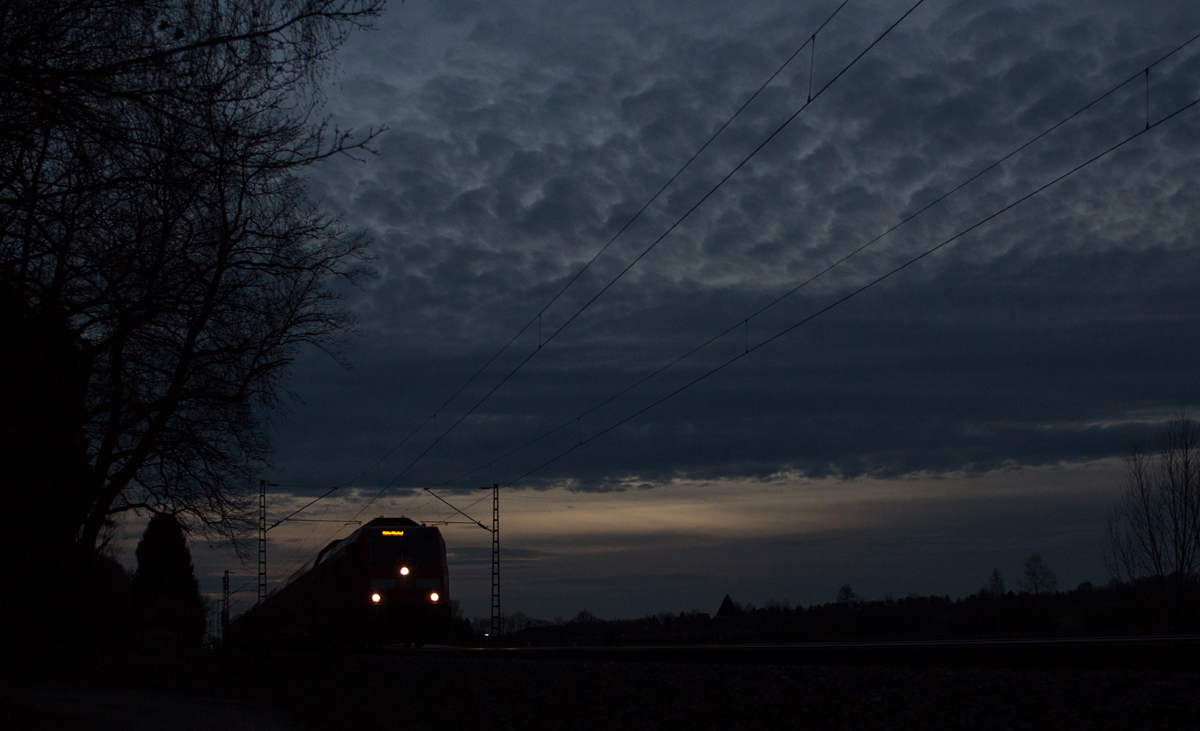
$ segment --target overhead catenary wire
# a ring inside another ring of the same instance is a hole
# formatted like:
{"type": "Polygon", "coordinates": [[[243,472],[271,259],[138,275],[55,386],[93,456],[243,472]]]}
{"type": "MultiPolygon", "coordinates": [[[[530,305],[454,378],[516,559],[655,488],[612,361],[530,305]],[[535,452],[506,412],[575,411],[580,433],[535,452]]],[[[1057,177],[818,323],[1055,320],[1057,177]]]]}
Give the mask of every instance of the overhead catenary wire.
{"type": "MultiPolygon", "coordinates": [[[[320,518],[314,522],[334,522],[342,524],[331,531],[324,533],[323,537],[316,543],[313,549],[302,555],[312,538],[321,527],[315,524],[305,537],[297,543],[296,547],[288,557],[278,564],[282,567],[277,574],[281,576],[289,576],[297,569],[305,564],[314,551],[325,545],[340,532],[345,526],[359,521],[348,519],[325,519],[334,505],[333,500],[326,503],[320,518]]],[[[340,495],[344,509],[345,506],[345,493],[340,495]]],[[[294,521],[302,521],[307,520],[302,518],[290,518],[294,521]]]]}
{"type": "MultiPolygon", "coordinates": [[[[811,45],[815,48],[815,37],[836,17],[850,0],[844,1],[830,14],[805,43],[801,44],[746,100],[652,196],[592,258],[558,291],[538,314],[540,329],[540,317],[593,264],[661,195],[712,143],[806,47],[811,45]]],[[[810,63],[809,101],[811,101],[811,88],[812,68],[810,63]]],[[[543,344],[539,331],[539,347],[543,344]]]]}
{"type": "Polygon", "coordinates": [[[492,529],[486,527],[479,521],[473,518],[428,488],[424,488],[426,492],[427,492],[435,498],[446,505],[459,514],[467,518],[474,524],[491,533],[492,529]]]}
{"type": "MultiPolygon", "coordinates": [[[[432,497],[428,498],[419,505],[415,505],[422,495],[422,492],[415,492],[413,499],[409,503],[403,512],[406,514],[413,513],[420,513],[425,507],[433,504],[435,498],[443,502],[452,509],[465,516],[466,514],[456,508],[451,504],[431,492],[429,493],[432,497]]],[[[314,554],[340,531],[335,531],[329,534],[321,541],[311,548],[297,561],[293,565],[292,570],[304,565],[313,554],[314,554]]],[[[474,524],[480,524],[466,515],[474,524]]],[[[439,515],[439,520],[433,522],[444,522],[439,515]]],[[[346,521],[347,523],[356,521],[346,521]]],[[[299,548],[296,553],[299,553],[299,548]]]]}
{"type": "MultiPolygon", "coordinates": [[[[277,574],[283,577],[289,577],[299,568],[304,565],[315,552],[324,546],[340,532],[342,528],[355,521],[331,520],[318,519],[312,522],[335,522],[343,524],[327,534],[312,548],[302,555],[305,545],[321,526],[315,525],[287,558],[278,563],[284,567],[277,574]]],[[[231,596],[235,595],[258,581],[256,577],[230,592],[231,596]]],[[[322,515],[328,514],[330,506],[327,506],[322,515]]]]}
{"type": "Polygon", "coordinates": [[[898,266],[879,276],[813,313],[787,327],[752,347],[749,351],[738,354],[694,378],[690,381],[593,435],[579,445],[572,446],[508,482],[503,487],[509,487],[541,470],[581,447],[645,413],[763,347],[819,317],[939,250],[1108,155],[1157,127],[1200,103],[1199,97],[1163,118],[1136,132],[1041,186],[898,266]]]}
{"type": "MultiPolygon", "coordinates": [[[[1113,86],[1073,112],[956,185],[921,208],[827,266],[689,350],[582,412],[488,462],[446,480],[440,487],[445,487],[508,458],[530,447],[590,415],[740,328],[745,328],[744,354],[750,352],[748,323],[777,305],[955,194],[1086,112],[1131,83],[1148,76],[1149,71],[1200,39],[1200,32],[1161,56],[1146,67],[1113,86]]],[[[1147,92],[1145,129],[1149,129],[1149,105],[1147,92]]],[[[578,431],[578,447],[583,444],[581,427],[578,431]]]]}
{"type": "MultiPolygon", "coordinates": [[[[385,454],[351,480],[333,487],[267,528],[270,530],[339,490],[355,482],[380,465],[403,446],[431,422],[436,425],[436,415],[449,406],[472,383],[480,376],[534,324],[538,326],[538,349],[548,342],[542,340],[542,316],[612,245],[674,182],[761,93],[808,46],[815,43],[816,36],[839,14],[850,0],[843,0],[808,39],[795,50],[691,156],[591,258],[551,298],[542,308],[430,415],[385,454]]],[[[463,420],[459,419],[414,460],[404,471],[384,487],[384,492],[422,458],[463,420]]],[[[522,368],[530,358],[526,358],[462,418],[468,416],[513,375],[522,368]]],[[[813,99],[811,91],[812,71],[810,63],[809,102],[813,99]]]]}
{"type": "MultiPolygon", "coordinates": [[[[1082,113],[1116,91],[1123,87],[1131,81],[1143,76],[1146,84],[1146,115],[1145,128],[1141,131],[1125,139],[1078,166],[1058,177],[1029,194],[1017,200],[1005,207],[965,229],[949,239],[928,250],[890,271],[878,278],[864,285],[860,288],[854,291],[824,308],[800,321],[777,333],[766,340],[751,347],[749,345],[748,338],[744,353],[725,362],[702,375],[646,407],[626,417],[620,421],[608,427],[602,431],[589,437],[585,441],[580,434],[579,444],[576,447],[566,450],[553,458],[541,464],[517,478],[503,485],[508,487],[513,485],[565,456],[580,446],[592,441],[597,438],[631,420],[678,394],[728,366],[750,353],[755,351],[778,338],[810,321],[848,300],[888,278],[914,263],[933,253],[939,249],[949,244],[978,227],[985,224],[989,221],[1038,194],[1069,176],[1090,165],[1135,139],[1145,132],[1157,127],[1200,102],[1200,99],[1193,101],[1184,107],[1157,121],[1151,123],[1149,113],[1149,73],[1150,69],[1189,44],[1200,38],[1199,34],[1181,45],[1168,54],[1136,74],[1129,79],[1117,85],[1076,112],[1040,134],[1023,145],[978,173],[946,194],[926,206],[911,216],[903,220],[890,229],[871,241],[847,255],[847,256],[835,263],[815,276],[820,276],[834,266],[836,266],[842,262],[847,258],[853,256],[893,231],[900,226],[903,225],[913,218],[919,215],[943,200],[947,197],[975,180],[1022,150],[1069,121],[1077,115],[1082,113]]],[[[760,314],[768,308],[776,304],[784,298],[795,292],[801,287],[812,281],[813,277],[801,284],[752,314],[743,319],[739,320],[732,328],[745,325],[752,318],[760,314]]],[[[687,357],[706,345],[710,344],[724,335],[728,333],[728,329],[695,349],[677,359],[667,366],[657,371],[633,386],[634,387],[643,383],[649,378],[677,363],[683,358],[687,357]]],[[[330,491],[295,511],[290,515],[276,522],[270,527],[273,528],[297,514],[314,503],[335,491],[342,486],[331,488],[330,491]]],[[[383,462],[388,457],[403,445],[406,442],[402,442],[395,447],[382,458],[362,472],[356,480],[360,478],[383,462]]],[[[431,491],[429,491],[431,495],[445,503],[455,511],[462,512],[457,508],[440,497],[431,491]]],[[[628,392],[629,389],[625,389],[620,393],[585,413],[586,414],[607,403],[618,396],[628,392]]],[[[235,593],[241,591],[246,587],[254,583],[254,579],[232,592],[235,593]]],[[[559,427],[538,438],[539,440],[563,427],[559,427]]],[[[424,422],[422,427],[431,420],[436,419],[436,411],[435,414],[424,422]]],[[[546,344],[559,332],[557,331],[545,340],[546,344]]],[[[497,354],[484,368],[491,364],[500,353],[497,354]]],[[[510,346],[521,333],[518,333],[509,344],[510,346]]],[[[539,348],[543,343],[539,333],[539,348]]],[[[465,473],[454,479],[458,479],[471,473],[465,473]]],[[[575,417],[570,420],[578,422],[580,417],[575,417]]],[[[454,395],[456,396],[463,390],[461,389],[454,395]]],[[[469,379],[468,384],[464,384],[463,389],[470,383],[469,379]]],[[[817,92],[819,97],[819,93],[825,89],[822,89],[817,92]]],[[[713,137],[720,133],[720,129],[713,137]]],[[[478,525],[478,521],[471,520],[478,525]]],[[[478,374],[472,377],[473,380],[478,374]]],[[[705,147],[709,144],[705,142],[705,147]]],[[[594,257],[591,261],[596,261],[594,257]]],[[[498,460],[493,460],[492,464],[498,460]]],[[[560,296],[556,294],[555,298],[560,296]]],[[[710,138],[709,143],[713,140],[710,138]]],[[[521,332],[525,332],[524,328],[521,332]]],[[[375,502],[373,498],[371,502],[375,502]]],[[[361,514],[361,509],[358,514],[361,514]]],[[[497,459],[504,459],[502,457],[497,459]]]]}
{"type": "Polygon", "coordinates": [[[839,80],[926,0],[917,0],[911,7],[889,26],[778,126],[660,235],[559,326],[462,415],[418,455],[395,477],[381,488],[375,496],[368,502],[368,506],[380,497],[430,452],[444,438],[484,403],[528,363],[547,344],[558,336],[660,243],[685,221],[786,128],[806,109],[839,80]]]}
{"type": "MultiPolygon", "coordinates": [[[[913,218],[920,215],[946,198],[972,182],[1028,147],[1068,122],[1076,116],[1084,112],[1133,80],[1143,77],[1145,79],[1146,89],[1145,93],[1146,119],[1145,130],[1150,129],[1149,106],[1149,73],[1150,69],[1158,65],[1171,56],[1200,38],[1200,33],[1181,44],[1171,51],[1152,63],[1143,70],[1132,76],[1125,81],[1118,84],[1086,105],[1011,152],[1007,155],[993,163],[945,194],[886,231],[884,233],[860,247],[829,267],[808,280],[800,284],[795,288],[787,292],[745,318],[734,324],[730,329],[734,328],[740,325],[747,328],[747,340],[745,350],[747,354],[750,352],[748,336],[748,326],[749,320],[755,317],[797,291],[817,277],[819,277],[833,267],[843,262],[848,258],[853,256],[906,223],[913,218]]],[[[618,393],[579,416],[572,419],[578,425],[581,417],[592,412],[622,395],[635,388],[659,373],[673,366],[683,359],[693,354],[707,345],[727,334],[728,330],[719,334],[663,367],[645,377],[634,384],[618,393]]],[[[504,455],[489,462],[488,466],[494,465],[498,461],[514,453],[523,449],[553,433],[563,427],[556,427],[556,428],[532,441],[504,455]]],[[[478,468],[449,480],[442,484],[447,484],[470,474],[478,470],[478,468]]],[[[580,433],[578,446],[582,446],[584,442],[581,431],[580,433]]],[[[539,347],[550,339],[543,342],[539,331],[539,347]]],[[[480,501],[476,501],[467,506],[468,510],[480,501]]],[[[430,491],[436,498],[445,502],[441,497],[430,491]]],[[[459,509],[447,502],[446,504],[457,511],[459,509]]],[[[378,465],[382,460],[366,470],[368,471],[378,465]]],[[[479,522],[467,516],[474,523],[479,525],[479,522]]],[[[587,440],[589,443],[594,437],[600,435],[595,435],[587,440]]],[[[785,65],[780,67],[780,70],[787,65],[785,61],[785,65]]],[[[754,347],[755,350],[763,344],[754,347]]],[[[810,76],[812,71],[810,64],[810,76]]],[[[541,324],[539,320],[539,328],[541,324]]],[[[719,134],[720,130],[716,133],[719,134]]]]}

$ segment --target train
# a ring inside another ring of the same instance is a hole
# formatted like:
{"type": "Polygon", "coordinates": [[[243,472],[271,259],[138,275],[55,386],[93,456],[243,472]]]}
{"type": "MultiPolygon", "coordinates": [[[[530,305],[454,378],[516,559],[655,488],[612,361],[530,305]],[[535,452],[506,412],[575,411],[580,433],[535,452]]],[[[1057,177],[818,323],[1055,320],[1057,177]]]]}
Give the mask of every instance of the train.
{"type": "Polygon", "coordinates": [[[448,631],[452,617],[446,546],[438,527],[426,526],[403,516],[397,518],[379,517],[358,528],[347,537],[330,542],[314,558],[268,594],[264,601],[247,611],[230,626],[230,641],[241,646],[366,646],[401,643],[418,647],[448,631]]]}

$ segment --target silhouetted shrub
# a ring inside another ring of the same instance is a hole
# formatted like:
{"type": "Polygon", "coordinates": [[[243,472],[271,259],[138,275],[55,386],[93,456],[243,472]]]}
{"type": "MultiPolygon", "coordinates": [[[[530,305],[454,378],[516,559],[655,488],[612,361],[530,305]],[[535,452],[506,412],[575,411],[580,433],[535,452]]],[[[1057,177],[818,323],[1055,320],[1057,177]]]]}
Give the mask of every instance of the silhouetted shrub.
{"type": "Polygon", "coordinates": [[[131,577],[121,564],[109,556],[100,556],[93,563],[89,573],[86,612],[87,631],[92,649],[102,655],[119,650],[129,639],[132,629],[132,613],[130,601],[131,577]]]}

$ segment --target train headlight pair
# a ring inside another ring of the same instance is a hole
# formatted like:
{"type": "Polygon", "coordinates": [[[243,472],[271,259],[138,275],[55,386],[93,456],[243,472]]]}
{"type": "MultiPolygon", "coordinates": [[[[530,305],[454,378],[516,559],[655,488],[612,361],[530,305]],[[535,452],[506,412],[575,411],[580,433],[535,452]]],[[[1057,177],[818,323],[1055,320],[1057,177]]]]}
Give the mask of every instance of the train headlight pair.
{"type": "MultiPolygon", "coordinates": [[[[378,593],[373,593],[371,596],[371,601],[374,603],[380,603],[382,596],[378,593]]],[[[439,594],[436,592],[432,592],[429,596],[430,601],[434,602],[438,602],[440,598],[439,594]]]]}

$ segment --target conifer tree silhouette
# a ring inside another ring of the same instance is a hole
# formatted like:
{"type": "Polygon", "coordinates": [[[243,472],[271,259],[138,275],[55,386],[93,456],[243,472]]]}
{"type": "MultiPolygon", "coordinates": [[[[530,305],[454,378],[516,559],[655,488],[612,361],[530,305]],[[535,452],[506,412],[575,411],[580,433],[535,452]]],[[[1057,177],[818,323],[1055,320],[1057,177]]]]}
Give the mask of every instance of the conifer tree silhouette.
{"type": "Polygon", "coordinates": [[[173,515],[159,514],[152,518],[136,550],[138,565],[131,587],[131,600],[142,626],[153,636],[162,638],[167,644],[182,647],[199,647],[205,627],[205,613],[190,553],[181,524],[173,515]]]}

